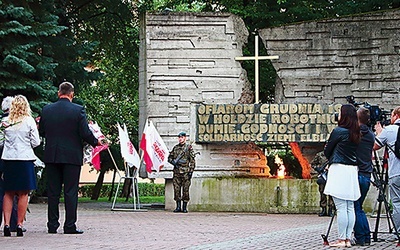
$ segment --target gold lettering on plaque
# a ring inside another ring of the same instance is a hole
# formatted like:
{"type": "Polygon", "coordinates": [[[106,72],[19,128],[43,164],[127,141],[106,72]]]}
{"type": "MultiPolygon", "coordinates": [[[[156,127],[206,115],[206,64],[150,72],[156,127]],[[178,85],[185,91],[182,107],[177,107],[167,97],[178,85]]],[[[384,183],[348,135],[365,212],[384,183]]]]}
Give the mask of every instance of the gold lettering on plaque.
{"type": "Polygon", "coordinates": [[[340,110],[341,104],[335,104],[330,105],[305,103],[301,104],[201,104],[196,106],[196,114],[197,120],[196,129],[196,142],[203,142],[207,143],[216,142],[246,142],[250,141],[259,142],[290,142],[294,141],[303,142],[324,142],[332,131],[337,125],[334,119],[334,113],[340,110]]]}

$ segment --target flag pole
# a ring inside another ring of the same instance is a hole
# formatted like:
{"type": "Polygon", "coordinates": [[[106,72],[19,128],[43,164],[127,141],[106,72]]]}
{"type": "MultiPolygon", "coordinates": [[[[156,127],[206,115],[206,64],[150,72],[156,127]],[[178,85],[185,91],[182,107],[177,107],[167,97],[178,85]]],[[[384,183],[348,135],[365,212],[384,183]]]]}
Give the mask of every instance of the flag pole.
{"type": "Polygon", "coordinates": [[[114,209],[116,201],[119,188],[120,182],[122,177],[120,173],[114,158],[110,150],[110,148],[107,148],[107,149],[112,160],[115,168],[114,172],[115,170],[116,174],[117,172],[119,176],[119,182],[117,186],[117,189],[115,193],[111,210],[115,210],[114,209]]]}
{"type": "MultiPolygon", "coordinates": [[[[140,210],[140,200],[139,189],[137,179],[135,176],[136,182],[136,184],[138,196],[137,198],[138,200],[139,208],[140,210]]],[[[138,176],[139,175],[139,171],[141,166],[143,163],[143,157],[141,154],[140,161],[138,168],[136,168],[136,172],[138,176]]],[[[140,148],[139,146],[139,150],[140,152],[140,148]]]]}
{"type": "Polygon", "coordinates": [[[112,154],[109,147],[107,149],[112,160],[115,168],[115,170],[118,174],[121,179],[121,176],[119,172],[119,170],[112,154]]]}
{"type": "MultiPolygon", "coordinates": [[[[123,129],[119,123],[117,123],[118,130],[121,150],[121,155],[123,160],[124,172],[124,176],[120,175],[120,179],[118,183],[117,190],[114,197],[114,201],[111,210],[128,211],[148,211],[145,209],[140,209],[139,187],[138,186],[137,174],[138,168],[134,166],[141,165],[139,155],[136,150],[129,138],[128,131],[125,124],[123,124],[123,129]],[[133,186],[128,186],[128,193],[126,199],[127,201],[129,198],[130,192],[132,192],[133,204],[133,208],[115,208],[116,199],[122,180],[127,180],[128,178],[132,181],[127,183],[133,186]],[[134,168],[131,173],[131,167],[135,167],[134,168]]],[[[113,160],[115,165],[115,161],[113,160]]]]}
{"type": "MultiPolygon", "coordinates": [[[[136,197],[137,199],[136,192],[136,186],[135,182],[136,176],[135,178],[136,172],[137,171],[133,171],[133,176],[131,176],[130,172],[130,168],[124,158],[124,165],[126,173],[126,175],[130,180],[131,178],[132,184],[131,182],[132,187],[133,209],[136,210],[137,208],[136,197]]],[[[129,192],[127,195],[127,198],[129,198],[129,192]]]]}

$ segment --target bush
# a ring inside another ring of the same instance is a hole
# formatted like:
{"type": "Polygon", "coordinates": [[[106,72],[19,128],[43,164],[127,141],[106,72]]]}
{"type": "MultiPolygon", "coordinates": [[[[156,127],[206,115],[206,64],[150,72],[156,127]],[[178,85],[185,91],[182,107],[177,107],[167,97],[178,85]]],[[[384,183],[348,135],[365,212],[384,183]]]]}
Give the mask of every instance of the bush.
{"type": "MultiPolygon", "coordinates": [[[[163,184],[147,183],[138,183],[139,193],[140,196],[164,196],[165,194],[165,185],[163,184]]],[[[88,185],[81,186],[79,189],[79,193],[81,197],[91,197],[92,195],[93,189],[95,185],[93,184],[86,184],[88,185]]],[[[100,193],[100,197],[109,197],[110,195],[112,184],[103,184],[100,193]]],[[[118,196],[119,197],[121,196],[122,190],[123,185],[121,184],[119,189],[118,196]]],[[[114,187],[113,194],[111,194],[113,196],[117,186],[117,183],[114,187]]]]}

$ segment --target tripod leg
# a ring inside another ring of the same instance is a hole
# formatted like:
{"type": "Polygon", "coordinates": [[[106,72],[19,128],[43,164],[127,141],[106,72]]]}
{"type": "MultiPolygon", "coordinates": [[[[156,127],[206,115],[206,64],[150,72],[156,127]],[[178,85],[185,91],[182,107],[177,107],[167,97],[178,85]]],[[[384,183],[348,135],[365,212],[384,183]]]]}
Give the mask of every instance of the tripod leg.
{"type": "Polygon", "coordinates": [[[376,220],[375,225],[375,229],[373,233],[373,241],[376,242],[378,241],[378,234],[380,219],[381,215],[382,201],[381,202],[382,197],[381,190],[379,190],[379,194],[378,203],[379,201],[376,220]]]}
{"type": "Polygon", "coordinates": [[[328,237],[333,223],[334,218],[336,215],[336,210],[334,210],[333,214],[330,221],[327,232],[326,234],[321,234],[321,238],[322,236],[324,243],[323,241],[323,245],[329,245],[328,237]]]}
{"type": "MultiPolygon", "coordinates": [[[[380,217],[381,207],[382,201],[384,204],[388,220],[389,233],[392,233],[392,228],[391,224],[393,225],[398,241],[397,246],[400,247],[400,239],[399,232],[394,222],[393,215],[392,217],[387,199],[385,193],[387,185],[391,188],[391,186],[388,180],[388,174],[384,167],[381,173],[380,166],[377,155],[374,149],[375,163],[376,163],[372,173],[374,180],[370,182],[378,188],[379,192],[378,199],[379,205],[375,227],[375,231],[373,233],[373,240],[378,241],[377,235],[378,233],[380,217]]],[[[383,160],[385,162],[385,155],[383,160]]],[[[387,155],[386,158],[387,161],[387,155]]]]}
{"type": "MultiPolygon", "coordinates": [[[[388,220],[390,220],[395,232],[395,234],[397,238],[398,241],[397,246],[400,246],[400,236],[397,228],[395,224],[394,225],[394,220],[392,215],[389,211],[389,206],[386,200],[385,204],[386,210],[388,214],[388,220]]],[[[390,229],[390,234],[392,231],[392,229],[390,229]]],[[[389,226],[390,228],[390,223],[389,226]]]]}
{"type": "Polygon", "coordinates": [[[379,195],[378,200],[379,204],[378,209],[377,218],[375,226],[375,230],[373,233],[373,239],[375,242],[378,241],[377,235],[378,235],[379,224],[381,213],[382,202],[383,202],[387,216],[388,221],[389,233],[392,233],[392,225],[394,229],[396,236],[398,240],[397,246],[400,246],[400,236],[398,230],[395,225],[393,217],[390,211],[389,204],[384,193],[382,186],[379,186],[379,195]]]}

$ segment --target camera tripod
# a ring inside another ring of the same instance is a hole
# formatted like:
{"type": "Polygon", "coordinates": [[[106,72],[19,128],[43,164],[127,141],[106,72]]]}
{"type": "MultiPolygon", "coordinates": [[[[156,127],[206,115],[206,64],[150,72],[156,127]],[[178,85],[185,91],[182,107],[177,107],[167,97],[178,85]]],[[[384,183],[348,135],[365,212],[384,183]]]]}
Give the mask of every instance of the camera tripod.
{"type": "MultiPolygon", "coordinates": [[[[397,246],[400,246],[400,238],[399,233],[394,223],[394,222],[385,193],[388,182],[388,174],[383,167],[381,172],[381,169],[376,151],[373,151],[375,160],[375,163],[372,174],[373,178],[371,182],[374,186],[378,188],[379,192],[377,200],[378,202],[378,207],[377,218],[375,224],[375,229],[372,233],[372,238],[376,243],[378,240],[378,233],[383,233],[379,231],[379,225],[381,216],[382,204],[383,203],[387,216],[387,220],[389,231],[388,233],[393,234],[393,228],[398,241],[397,246]]],[[[336,215],[336,208],[335,208],[331,219],[329,224],[328,229],[326,234],[320,234],[324,241],[323,244],[325,245],[329,245],[328,237],[331,229],[334,218],[336,215]]]]}
{"type": "MultiPolygon", "coordinates": [[[[394,222],[393,217],[390,211],[389,204],[386,197],[386,190],[388,183],[388,174],[386,169],[386,172],[384,167],[380,168],[379,160],[376,151],[373,151],[375,160],[375,163],[372,174],[374,179],[370,181],[379,191],[377,200],[378,202],[378,207],[374,231],[372,233],[372,238],[376,243],[378,240],[378,233],[384,233],[379,231],[379,225],[381,217],[382,203],[383,203],[385,209],[389,232],[385,232],[392,234],[394,229],[398,241],[397,246],[400,246],[400,238],[399,233],[396,227],[394,222]]],[[[383,161],[388,160],[384,157],[383,161]]]]}
{"type": "Polygon", "coordinates": [[[325,234],[321,234],[321,238],[322,236],[324,243],[323,241],[323,245],[329,245],[328,237],[332,226],[333,220],[334,222],[334,218],[336,215],[336,206],[333,206],[333,211],[330,222],[328,228],[327,233],[325,234]]]}

